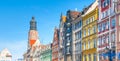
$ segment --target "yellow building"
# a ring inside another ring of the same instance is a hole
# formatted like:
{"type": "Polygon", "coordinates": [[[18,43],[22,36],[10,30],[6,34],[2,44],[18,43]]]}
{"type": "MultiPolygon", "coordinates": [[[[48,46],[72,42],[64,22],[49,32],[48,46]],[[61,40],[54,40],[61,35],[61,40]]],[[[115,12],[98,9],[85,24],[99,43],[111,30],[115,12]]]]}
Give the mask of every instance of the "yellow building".
{"type": "Polygon", "coordinates": [[[97,0],[92,4],[90,5],[88,9],[82,16],[83,21],[82,36],[82,61],[97,61],[97,27],[98,13],[98,1],[97,0]]]}

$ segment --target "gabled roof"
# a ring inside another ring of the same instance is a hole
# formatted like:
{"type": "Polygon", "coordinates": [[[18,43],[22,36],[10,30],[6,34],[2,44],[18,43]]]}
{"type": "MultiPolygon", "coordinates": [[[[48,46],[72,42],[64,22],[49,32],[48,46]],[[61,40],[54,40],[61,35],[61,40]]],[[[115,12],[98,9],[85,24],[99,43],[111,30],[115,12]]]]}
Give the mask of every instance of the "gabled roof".
{"type": "Polygon", "coordinates": [[[90,6],[86,12],[84,12],[86,13],[82,15],[85,16],[86,15],[95,9],[98,5],[98,0],[94,0],[96,1],[91,5],[90,6]]]}
{"type": "Polygon", "coordinates": [[[8,57],[12,57],[12,55],[8,49],[6,48],[4,49],[0,52],[0,56],[8,57]]]}
{"type": "Polygon", "coordinates": [[[55,26],[54,33],[53,41],[52,45],[54,45],[54,43],[58,42],[59,39],[58,30],[55,26]]]}

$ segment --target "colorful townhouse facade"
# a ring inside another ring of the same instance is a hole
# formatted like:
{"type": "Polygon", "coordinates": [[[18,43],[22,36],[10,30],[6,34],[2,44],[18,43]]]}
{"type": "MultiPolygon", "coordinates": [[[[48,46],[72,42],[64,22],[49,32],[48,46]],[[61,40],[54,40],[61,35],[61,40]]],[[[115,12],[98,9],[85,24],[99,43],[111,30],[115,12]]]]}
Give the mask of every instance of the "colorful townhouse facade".
{"type": "Polygon", "coordinates": [[[52,48],[52,61],[58,61],[58,52],[59,48],[58,50],[59,46],[58,48],[59,44],[58,45],[59,40],[59,31],[55,26],[53,39],[52,48]]]}
{"type": "Polygon", "coordinates": [[[72,32],[73,44],[72,42],[73,48],[73,61],[82,61],[82,16],[81,18],[82,13],[80,13],[76,19],[72,21],[72,32]]]}
{"type": "Polygon", "coordinates": [[[66,16],[66,22],[64,24],[64,34],[63,34],[65,39],[63,40],[64,46],[64,61],[72,61],[76,58],[73,57],[75,57],[73,47],[74,49],[73,44],[73,40],[72,35],[73,37],[72,32],[72,21],[73,21],[78,17],[80,13],[76,11],[74,11],[68,10],[66,16]]]}
{"type": "Polygon", "coordinates": [[[96,0],[95,2],[90,5],[86,11],[82,16],[82,23],[83,21],[82,27],[83,25],[82,30],[82,61],[98,61],[97,54],[97,34],[98,36],[97,31],[98,33],[97,28],[98,14],[98,1],[96,0]]]}
{"type": "Polygon", "coordinates": [[[40,61],[52,61],[52,53],[51,44],[46,45],[46,48],[42,49],[41,50],[40,57],[40,61]]]}
{"type": "Polygon", "coordinates": [[[120,18],[119,15],[120,5],[120,1],[118,0],[99,0],[99,14],[98,29],[98,43],[99,41],[98,45],[99,59],[99,61],[108,61],[106,60],[111,61],[120,61],[120,50],[119,45],[120,47],[120,40],[119,42],[120,38],[119,36],[120,34],[120,28],[119,21],[120,23],[119,18],[120,18]]]}
{"type": "Polygon", "coordinates": [[[64,32],[63,33],[64,29],[64,24],[66,21],[66,16],[64,16],[61,14],[60,18],[59,31],[59,50],[58,61],[64,61],[64,44],[63,42],[64,38],[64,34],[63,36],[64,32]]]}

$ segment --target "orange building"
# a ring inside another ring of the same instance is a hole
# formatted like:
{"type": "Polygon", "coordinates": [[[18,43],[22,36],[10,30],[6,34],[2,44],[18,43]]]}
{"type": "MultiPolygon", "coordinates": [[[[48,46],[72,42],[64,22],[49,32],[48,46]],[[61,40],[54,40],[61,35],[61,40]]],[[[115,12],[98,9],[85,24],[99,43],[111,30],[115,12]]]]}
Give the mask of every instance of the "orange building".
{"type": "Polygon", "coordinates": [[[54,34],[52,46],[52,61],[58,61],[58,42],[59,38],[58,40],[59,36],[59,32],[57,28],[54,29],[54,34]]]}

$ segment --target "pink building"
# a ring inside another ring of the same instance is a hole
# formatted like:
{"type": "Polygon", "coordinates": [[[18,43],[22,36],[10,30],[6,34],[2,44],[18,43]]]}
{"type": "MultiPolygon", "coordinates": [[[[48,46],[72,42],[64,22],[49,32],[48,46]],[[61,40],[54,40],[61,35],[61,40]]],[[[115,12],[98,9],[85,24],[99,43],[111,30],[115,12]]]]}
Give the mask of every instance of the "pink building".
{"type": "Polygon", "coordinates": [[[99,14],[98,29],[98,49],[97,49],[98,51],[99,61],[120,61],[120,46],[119,48],[120,44],[120,4],[119,6],[118,1],[120,2],[120,0],[103,0],[99,0],[99,14]]]}

